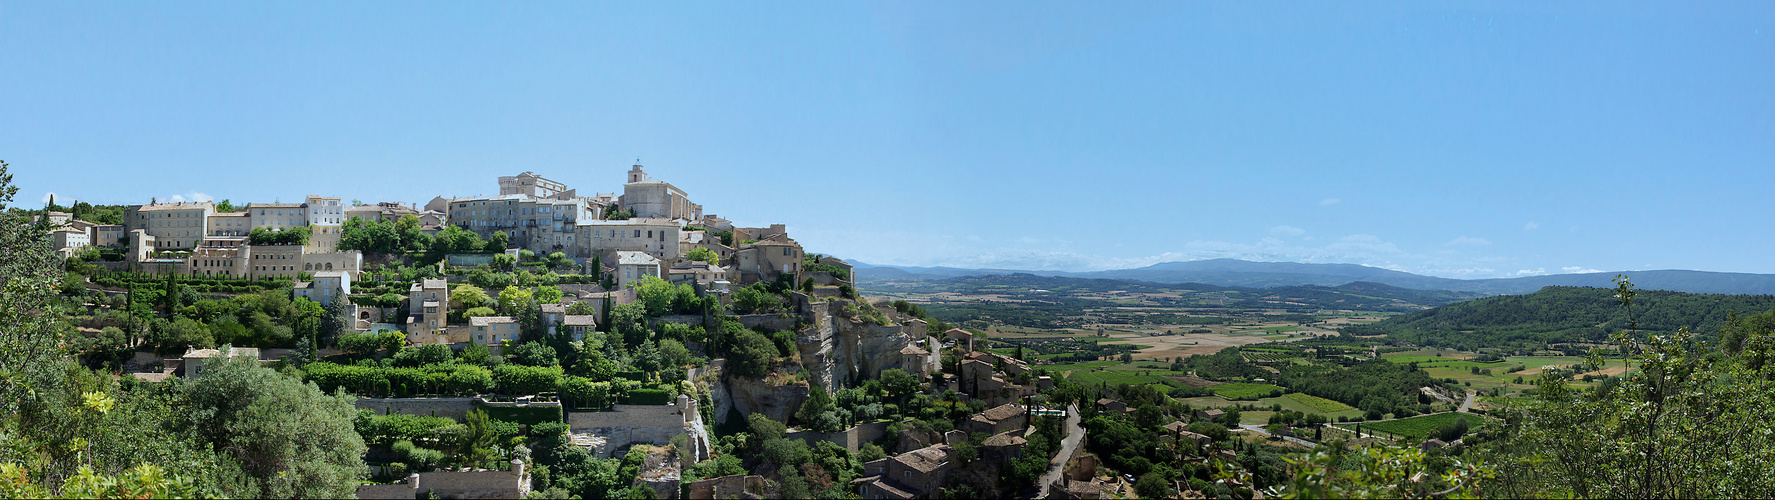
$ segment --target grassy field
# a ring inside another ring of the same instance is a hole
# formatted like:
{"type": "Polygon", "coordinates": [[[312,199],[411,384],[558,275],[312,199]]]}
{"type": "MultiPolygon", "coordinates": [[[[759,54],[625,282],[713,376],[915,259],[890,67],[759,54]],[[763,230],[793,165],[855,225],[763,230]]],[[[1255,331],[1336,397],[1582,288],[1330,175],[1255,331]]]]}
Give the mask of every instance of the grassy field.
{"type": "Polygon", "coordinates": [[[1136,385],[1154,384],[1173,385],[1173,381],[1162,377],[1166,375],[1180,375],[1186,372],[1163,371],[1139,372],[1120,370],[1103,370],[1101,371],[1075,371],[1068,375],[1068,379],[1076,383],[1085,385],[1115,387],[1123,384],[1136,385]]]}
{"type": "Polygon", "coordinates": [[[1308,406],[1319,413],[1332,413],[1352,410],[1355,409],[1343,403],[1303,393],[1292,393],[1284,395],[1284,398],[1292,399],[1308,406]]]}
{"type": "Polygon", "coordinates": [[[1235,400],[1255,400],[1267,396],[1283,389],[1277,386],[1268,384],[1240,383],[1231,383],[1210,387],[1209,390],[1222,397],[1235,400]]]}
{"type": "MultiPolygon", "coordinates": [[[[1472,354],[1452,351],[1440,351],[1441,357],[1435,349],[1422,349],[1414,351],[1386,354],[1381,357],[1385,360],[1396,363],[1418,363],[1418,367],[1436,379],[1451,379],[1476,389],[1505,388],[1513,391],[1531,388],[1543,366],[1567,366],[1585,362],[1585,358],[1570,356],[1510,356],[1499,362],[1483,363],[1464,360],[1472,354]],[[1472,373],[1473,368],[1492,371],[1490,375],[1472,373]],[[1512,373],[1506,371],[1519,366],[1525,369],[1512,373]],[[1514,383],[1519,376],[1523,379],[1523,383],[1514,383]]],[[[1602,374],[1615,375],[1629,371],[1624,363],[1617,358],[1607,360],[1602,374]]],[[[1579,381],[1574,381],[1574,385],[1588,385],[1579,381]]]]}
{"type": "Polygon", "coordinates": [[[1204,397],[1177,398],[1177,400],[1190,406],[1197,409],[1214,408],[1221,408],[1234,406],[1238,403],[1216,396],[1202,396],[1204,397]]]}
{"type": "MultiPolygon", "coordinates": [[[[1472,428],[1477,428],[1486,423],[1485,418],[1477,415],[1454,413],[1450,412],[1386,421],[1361,423],[1363,431],[1374,431],[1420,439],[1428,436],[1438,428],[1454,423],[1456,419],[1466,419],[1472,428]]],[[[1356,424],[1339,424],[1347,428],[1356,424]]]]}

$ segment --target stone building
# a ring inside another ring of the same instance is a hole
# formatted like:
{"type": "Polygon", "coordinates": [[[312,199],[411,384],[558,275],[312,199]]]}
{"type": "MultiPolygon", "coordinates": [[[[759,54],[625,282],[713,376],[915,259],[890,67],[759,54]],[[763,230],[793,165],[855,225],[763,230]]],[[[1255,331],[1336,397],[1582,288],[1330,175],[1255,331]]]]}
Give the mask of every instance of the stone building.
{"type": "Polygon", "coordinates": [[[485,316],[469,318],[472,329],[472,343],[494,347],[501,346],[501,342],[508,340],[516,343],[520,336],[518,323],[515,318],[508,316],[485,316]]]}
{"type": "Polygon", "coordinates": [[[567,189],[565,184],[547,179],[528,171],[515,176],[500,176],[498,180],[501,195],[511,195],[515,194],[538,198],[555,198],[559,196],[569,199],[574,197],[573,193],[567,189]]]}
{"type": "Polygon", "coordinates": [[[299,203],[251,203],[247,205],[251,228],[263,228],[275,231],[279,231],[307,225],[309,220],[305,207],[299,203]]]}
{"type": "Polygon", "coordinates": [[[1004,404],[984,411],[973,416],[966,424],[968,432],[980,432],[990,434],[996,434],[1014,430],[1019,431],[1024,429],[1028,424],[1027,413],[1023,407],[1011,404],[1004,404]]]}
{"type": "Polygon", "coordinates": [[[460,198],[447,202],[448,213],[446,223],[475,233],[484,238],[490,238],[494,232],[506,232],[513,248],[529,249],[543,254],[575,248],[577,226],[580,222],[596,220],[601,212],[586,200],[575,198],[563,199],[539,198],[524,194],[503,194],[495,197],[460,198]]]}
{"type": "Polygon", "coordinates": [[[248,235],[251,228],[251,218],[247,212],[224,212],[212,214],[206,224],[206,233],[210,236],[238,236],[243,237],[248,235]]]}
{"type": "Polygon", "coordinates": [[[648,276],[660,277],[660,260],[646,253],[630,251],[618,251],[617,256],[617,280],[619,289],[629,289],[648,276]]]}
{"type": "Polygon", "coordinates": [[[89,229],[89,241],[91,245],[114,248],[122,247],[128,233],[123,225],[95,225],[89,229]]]}
{"type": "Polygon", "coordinates": [[[155,237],[153,249],[186,249],[196,247],[207,231],[207,218],[216,212],[214,205],[208,202],[178,202],[136,206],[130,207],[125,213],[125,226],[131,231],[138,229],[144,230],[147,235],[155,237]]]}
{"type": "Polygon", "coordinates": [[[741,245],[735,253],[734,263],[740,285],[763,281],[773,281],[780,275],[787,274],[798,278],[801,271],[803,254],[801,245],[783,235],[769,239],[741,245]]]}
{"type": "Polygon", "coordinates": [[[566,315],[561,326],[570,337],[572,341],[583,341],[588,334],[595,332],[596,324],[596,316],[590,315],[566,315]]]}
{"type": "Polygon", "coordinates": [[[49,235],[51,247],[57,254],[66,257],[78,252],[82,248],[90,245],[91,240],[88,232],[69,227],[60,227],[51,231],[49,235]]]}
{"type": "Polygon", "coordinates": [[[925,497],[935,497],[948,475],[951,463],[949,445],[939,444],[911,451],[865,464],[864,478],[860,479],[863,484],[861,495],[863,499],[888,499],[903,500],[925,497]]]}
{"type": "Polygon", "coordinates": [[[312,281],[295,283],[292,289],[293,297],[304,297],[328,307],[335,300],[344,300],[351,292],[351,274],[343,271],[322,271],[314,274],[312,281]]]}
{"type": "Polygon", "coordinates": [[[693,221],[703,219],[702,206],[691,202],[685,192],[669,183],[649,178],[644,172],[642,164],[632,165],[623,193],[618,202],[619,207],[624,210],[632,211],[636,217],[653,217],[693,221]]]}
{"type": "Polygon", "coordinates": [[[682,226],[673,220],[658,218],[633,218],[625,220],[583,220],[576,226],[577,250],[569,255],[589,259],[595,255],[605,262],[613,262],[618,252],[626,251],[647,253],[669,266],[681,257],[679,241],[682,226]]]}
{"type": "Polygon", "coordinates": [[[447,319],[449,311],[449,290],[446,280],[438,279],[427,279],[410,287],[408,301],[410,314],[407,320],[405,331],[409,334],[433,333],[447,327],[447,319]]]}

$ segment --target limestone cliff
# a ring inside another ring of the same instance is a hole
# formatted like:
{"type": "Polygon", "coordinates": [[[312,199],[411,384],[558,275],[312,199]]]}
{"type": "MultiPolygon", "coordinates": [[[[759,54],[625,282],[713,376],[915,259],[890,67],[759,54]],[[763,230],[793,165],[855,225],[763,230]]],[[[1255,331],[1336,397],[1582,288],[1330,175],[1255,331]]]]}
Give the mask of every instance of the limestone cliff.
{"type": "MultiPolygon", "coordinates": [[[[809,382],[831,392],[877,377],[883,370],[902,367],[905,357],[900,351],[924,333],[921,328],[911,328],[897,324],[881,325],[865,317],[872,312],[860,308],[874,308],[865,302],[844,300],[816,301],[796,292],[794,297],[802,326],[796,337],[801,368],[809,372],[809,382]]],[[[809,387],[797,384],[771,387],[764,380],[746,379],[725,375],[721,378],[722,386],[715,391],[715,414],[718,421],[725,421],[731,407],[743,414],[758,412],[785,423],[809,393],[809,387]]]]}
{"type": "Polygon", "coordinates": [[[775,386],[771,386],[766,380],[741,377],[726,374],[721,377],[721,385],[713,394],[717,424],[725,424],[731,410],[736,410],[742,415],[760,413],[771,419],[787,423],[789,418],[809,396],[810,390],[808,385],[797,383],[775,386]]]}
{"type": "Polygon", "coordinates": [[[904,326],[896,324],[880,325],[855,313],[847,313],[845,307],[874,308],[865,302],[830,301],[824,302],[804,303],[803,313],[808,326],[800,331],[797,340],[802,365],[809,370],[813,382],[830,392],[878,377],[883,370],[902,367],[903,359],[900,351],[914,340],[904,326]]]}

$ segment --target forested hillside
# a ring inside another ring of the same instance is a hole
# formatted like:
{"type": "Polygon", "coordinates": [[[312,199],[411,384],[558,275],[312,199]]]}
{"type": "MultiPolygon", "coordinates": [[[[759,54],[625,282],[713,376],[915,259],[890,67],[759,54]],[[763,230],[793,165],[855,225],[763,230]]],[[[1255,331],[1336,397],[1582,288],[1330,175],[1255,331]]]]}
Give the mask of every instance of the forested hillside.
{"type": "MultiPolygon", "coordinates": [[[[1467,350],[1482,348],[1541,349],[1548,344],[1575,342],[1607,342],[1607,332],[1628,329],[1628,311],[1617,302],[1614,290],[1582,287],[1547,287],[1532,294],[1494,297],[1447,305],[1370,324],[1346,328],[1343,332],[1355,335],[1385,334],[1402,341],[1467,350]]],[[[1775,309],[1775,295],[1721,295],[1642,290],[1638,294],[1632,312],[1640,330],[1650,332],[1673,332],[1685,326],[1697,334],[1708,336],[1716,334],[1734,311],[1742,316],[1775,309]]]]}

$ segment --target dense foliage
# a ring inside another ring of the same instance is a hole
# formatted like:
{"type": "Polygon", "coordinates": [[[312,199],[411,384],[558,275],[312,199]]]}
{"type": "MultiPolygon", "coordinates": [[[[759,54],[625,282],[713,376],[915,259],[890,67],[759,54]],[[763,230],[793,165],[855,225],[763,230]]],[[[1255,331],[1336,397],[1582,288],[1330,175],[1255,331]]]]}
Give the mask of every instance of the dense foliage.
{"type": "MultiPolygon", "coordinates": [[[[1343,332],[1355,335],[1387,334],[1392,339],[1473,351],[1481,347],[1526,350],[1547,349],[1549,344],[1578,342],[1608,343],[1610,332],[1628,329],[1627,318],[1613,298],[1613,291],[1599,288],[1548,287],[1532,294],[1493,297],[1449,305],[1393,318],[1373,324],[1348,327],[1343,332]]],[[[1719,332],[1731,313],[1761,311],[1775,307],[1775,295],[1723,295],[1640,290],[1636,304],[1638,327],[1645,332],[1668,334],[1687,327],[1691,332],[1719,332]]]]}

